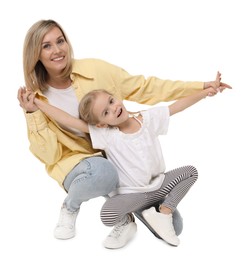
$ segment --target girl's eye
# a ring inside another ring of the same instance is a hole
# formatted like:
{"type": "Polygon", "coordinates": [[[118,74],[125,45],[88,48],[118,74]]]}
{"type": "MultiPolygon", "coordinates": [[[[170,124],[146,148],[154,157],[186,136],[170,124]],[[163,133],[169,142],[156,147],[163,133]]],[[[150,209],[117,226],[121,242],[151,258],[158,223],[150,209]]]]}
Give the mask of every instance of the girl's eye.
{"type": "Polygon", "coordinates": [[[104,116],[107,116],[108,115],[108,111],[105,111],[104,114],[104,116]]]}
{"type": "Polygon", "coordinates": [[[112,97],[110,100],[110,104],[114,103],[114,99],[112,97]]]}

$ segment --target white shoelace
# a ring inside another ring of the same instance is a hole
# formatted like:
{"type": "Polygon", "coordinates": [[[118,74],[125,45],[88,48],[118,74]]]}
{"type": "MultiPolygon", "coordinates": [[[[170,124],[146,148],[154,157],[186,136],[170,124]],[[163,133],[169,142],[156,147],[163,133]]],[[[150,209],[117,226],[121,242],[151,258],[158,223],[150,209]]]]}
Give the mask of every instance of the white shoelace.
{"type": "Polygon", "coordinates": [[[63,207],[61,214],[60,213],[60,218],[58,222],[58,226],[66,226],[72,228],[74,224],[76,215],[77,215],[77,211],[75,212],[71,212],[64,208],[63,207]]]}
{"type": "Polygon", "coordinates": [[[132,219],[131,216],[128,215],[128,217],[126,220],[125,218],[121,221],[115,226],[114,227],[110,234],[109,233],[109,237],[119,238],[118,237],[120,236],[124,229],[126,225],[128,225],[131,221],[132,223],[132,219]]]}

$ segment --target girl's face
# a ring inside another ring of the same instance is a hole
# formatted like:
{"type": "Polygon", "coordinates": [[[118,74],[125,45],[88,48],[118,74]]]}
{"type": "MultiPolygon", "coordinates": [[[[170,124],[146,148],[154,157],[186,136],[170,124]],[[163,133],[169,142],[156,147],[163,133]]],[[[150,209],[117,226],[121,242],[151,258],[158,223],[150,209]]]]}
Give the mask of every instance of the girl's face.
{"type": "Polygon", "coordinates": [[[102,93],[98,93],[97,97],[93,105],[93,106],[92,110],[94,115],[95,115],[99,122],[97,125],[99,127],[115,126],[119,126],[123,123],[129,118],[129,114],[122,102],[111,95],[103,92],[102,93]]]}
{"type": "Polygon", "coordinates": [[[66,65],[68,60],[68,55],[67,57],[69,47],[60,29],[56,27],[55,27],[49,31],[43,38],[40,56],[40,60],[46,69],[49,74],[52,74],[59,75],[66,65]]]}

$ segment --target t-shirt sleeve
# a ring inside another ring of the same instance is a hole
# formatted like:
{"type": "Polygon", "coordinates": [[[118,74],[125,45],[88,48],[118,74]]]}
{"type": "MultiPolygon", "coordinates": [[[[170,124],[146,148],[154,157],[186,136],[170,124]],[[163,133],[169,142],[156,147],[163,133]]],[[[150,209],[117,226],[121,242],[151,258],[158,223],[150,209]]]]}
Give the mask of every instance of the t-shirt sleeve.
{"type": "Polygon", "coordinates": [[[150,130],[152,132],[156,135],[163,135],[167,134],[169,125],[170,114],[169,109],[167,106],[157,106],[159,107],[154,107],[146,111],[147,113],[147,126],[150,130]]]}
{"type": "Polygon", "coordinates": [[[91,125],[89,125],[89,132],[91,139],[93,148],[96,149],[98,149],[105,150],[107,142],[107,136],[108,128],[99,128],[95,126],[91,125]]]}

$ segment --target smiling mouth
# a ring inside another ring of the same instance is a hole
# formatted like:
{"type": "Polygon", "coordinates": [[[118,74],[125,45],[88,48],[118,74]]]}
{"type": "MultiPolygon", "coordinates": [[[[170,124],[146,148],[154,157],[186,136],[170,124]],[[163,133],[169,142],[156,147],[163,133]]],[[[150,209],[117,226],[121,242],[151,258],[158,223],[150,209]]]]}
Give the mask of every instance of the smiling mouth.
{"type": "Polygon", "coordinates": [[[120,117],[122,113],[122,108],[121,108],[117,116],[118,117],[120,117]]]}
{"type": "Polygon", "coordinates": [[[60,61],[64,59],[63,55],[62,57],[58,57],[51,60],[55,61],[60,61]]]}

